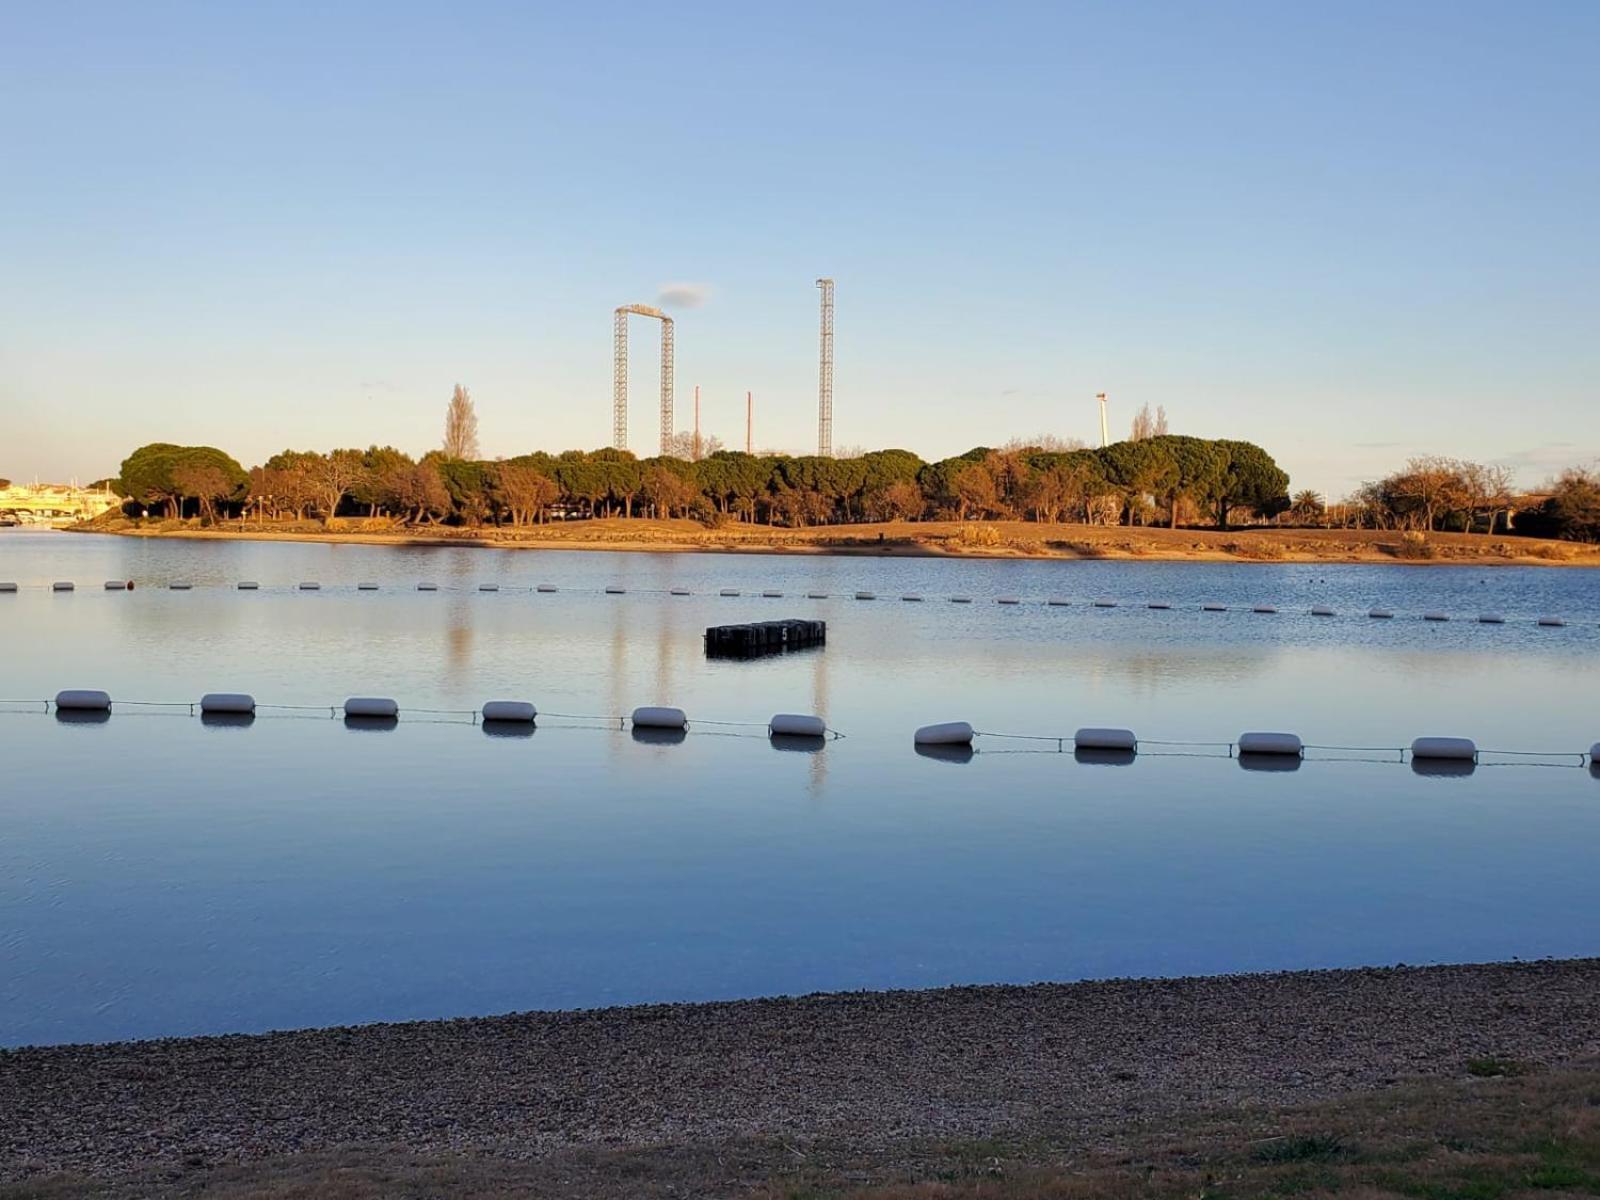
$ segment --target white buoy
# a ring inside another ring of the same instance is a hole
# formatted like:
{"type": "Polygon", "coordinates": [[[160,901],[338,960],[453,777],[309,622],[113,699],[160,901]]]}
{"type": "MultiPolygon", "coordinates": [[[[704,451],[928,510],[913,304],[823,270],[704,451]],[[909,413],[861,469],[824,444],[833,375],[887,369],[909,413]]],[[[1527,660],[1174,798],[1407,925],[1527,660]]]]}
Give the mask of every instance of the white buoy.
{"type": "Polygon", "coordinates": [[[313,591],[320,590],[321,584],[315,581],[303,581],[298,586],[298,590],[305,591],[313,591]]]}
{"type": "Polygon", "coordinates": [[[1006,605],[1010,606],[1019,605],[1021,602],[1019,597],[1011,596],[1003,596],[997,598],[997,603],[1001,605],[1006,605]]]}
{"type": "Polygon", "coordinates": [[[678,587],[670,589],[670,595],[675,596],[688,596],[692,594],[690,589],[678,587]]]}
{"type": "Polygon", "coordinates": [[[1169,602],[1151,602],[1147,604],[1147,608],[1153,610],[1170,610],[1172,606],[1169,602]]]}
{"type": "Polygon", "coordinates": [[[948,602],[959,604],[971,604],[973,599],[969,596],[950,596],[948,602]]]}
{"type": "Polygon", "coordinates": [[[499,584],[492,583],[481,583],[478,587],[478,592],[499,592],[499,584]]]}
{"type": "Polygon", "coordinates": [[[1258,614],[1275,614],[1279,611],[1275,606],[1264,604],[1259,604],[1252,607],[1252,612],[1258,614]]]}
{"type": "Polygon", "coordinates": [[[1202,604],[1202,611],[1209,612],[1224,612],[1228,611],[1228,606],[1223,604],[1212,602],[1202,604]]]}
{"type": "Polygon", "coordinates": [[[739,597],[741,593],[738,589],[724,588],[718,593],[722,597],[739,597]]]}
{"type": "Polygon", "coordinates": [[[604,588],[605,594],[612,595],[616,595],[625,594],[626,589],[620,586],[612,585],[604,588]]]}
{"type": "Polygon", "coordinates": [[[767,590],[762,592],[762,598],[782,598],[784,594],[783,592],[774,590],[767,590]]]}
{"type": "Polygon", "coordinates": [[[1137,751],[1137,739],[1133,731],[1126,729],[1103,727],[1085,727],[1077,730],[1073,736],[1074,748],[1096,750],[1137,751]]]}
{"type": "Polygon", "coordinates": [[[541,584],[536,586],[536,592],[541,593],[554,593],[558,591],[557,585],[545,584],[541,584]]]}
{"type": "Polygon", "coordinates": [[[681,708],[662,706],[644,706],[635,709],[630,720],[635,727],[662,729],[684,729],[687,723],[687,716],[681,708]]]}
{"type": "Polygon", "coordinates": [[[918,594],[905,594],[900,597],[903,602],[923,602],[923,597],[918,594]]]}
{"type": "Polygon", "coordinates": [[[68,581],[57,581],[52,584],[52,591],[57,592],[71,592],[75,590],[75,583],[68,581]]]}
{"type": "Polygon", "coordinates": [[[1439,612],[1429,612],[1424,614],[1424,620],[1434,622],[1446,622],[1450,620],[1449,614],[1439,612]]]}
{"type": "Polygon", "coordinates": [[[179,590],[183,591],[192,590],[192,584],[185,581],[174,581],[169,583],[169,590],[179,590]]]}
{"type": "Polygon", "coordinates": [[[438,584],[427,582],[422,582],[417,584],[417,590],[431,592],[438,590],[438,584]]]}
{"type": "Polygon", "coordinates": [[[870,601],[876,599],[875,593],[864,591],[857,591],[853,597],[857,600],[870,601]]]}
{"type": "Polygon", "coordinates": [[[769,723],[769,733],[776,736],[823,737],[827,732],[826,722],[819,716],[804,714],[793,714],[781,713],[773,716],[769,723]]]}
{"type": "Polygon", "coordinates": [[[106,691],[87,689],[69,689],[58,692],[55,698],[55,705],[58,709],[72,711],[109,711],[111,707],[111,698],[106,691]]]}
{"type": "Polygon", "coordinates": [[[238,693],[209,693],[202,696],[199,703],[201,714],[221,713],[226,714],[254,714],[256,707],[256,703],[253,697],[248,694],[238,693]]]}
{"type": "Polygon", "coordinates": [[[1068,598],[1062,597],[1053,597],[1047,599],[1046,604],[1051,607],[1063,607],[1070,606],[1071,602],[1068,598]]]}
{"type": "Polygon", "coordinates": [[[1563,618],[1557,617],[1542,617],[1538,619],[1537,624],[1542,627],[1563,627],[1567,624],[1563,618]]]}
{"type": "Polygon", "coordinates": [[[127,590],[127,581],[121,580],[109,580],[104,582],[104,590],[109,591],[123,591],[127,590]]]}
{"type": "Polygon", "coordinates": [[[237,584],[237,590],[251,590],[249,591],[259,590],[259,583],[255,581],[242,581],[237,584]]]}
{"type": "Polygon", "coordinates": [[[1411,751],[1413,758],[1433,759],[1437,760],[1476,761],[1477,747],[1471,739],[1456,737],[1419,737],[1412,742],[1411,751]]]}
{"type": "Polygon", "coordinates": [[[373,697],[351,697],[344,702],[343,710],[346,717],[395,718],[400,714],[397,702],[393,698],[373,697]]]}
{"type": "Polygon", "coordinates": [[[1117,601],[1109,599],[1098,599],[1093,602],[1093,607],[1100,608],[1115,608],[1119,605],[1117,601]]]}
{"type": "Polygon", "coordinates": [[[360,582],[357,586],[357,591],[375,591],[379,590],[379,585],[374,582],[360,582]]]}
{"type": "Polygon", "coordinates": [[[969,745],[975,735],[973,728],[969,723],[960,721],[935,724],[922,727],[916,730],[914,736],[914,743],[918,745],[969,745]]]}
{"type": "Polygon", "coordinates": [[[1311,616],[1324,617],[1333,617],[1337,615],[1336,610],[1329,606],[1321,605],[1314,605],[1310,611],[1311,616]]]}
{"type": "Polygon", "coordinates": [[[504,721],[528,723],[535,722],[537,714],[536,706],[531,702],[511,700],[494,700],[485,702],[480,713],[484,721],[504,721]]]}
{"type": "Polygon", "coordinates": [[[1237,748],[1241,754],[1259,754],[1300,756],[1303,752],[1303,744],[1301,738],[1293,733],[1256,731],[1241,733],[1236,741],[1237,748]]]}
{"type": "Polygon", "coordinates": [[[1391,610],[1379,608],[1372,608],[1368,614],[1369,618],[1374,619],[1392,619],[1394,614],[1391,610]]]}
{"type": "Polygon", "coordinates": [[[18,586],[16,582],[10,581],[0,581],[0,593],[10,594],[18,592],[18,586]]]}
{"type": "Polygon", "coordinates": [[[1494,613],[1483,613],[1477,618],[1479,623],[1499,625],[1505,623],[1505,618],[1502,614],[1494,613]]]}

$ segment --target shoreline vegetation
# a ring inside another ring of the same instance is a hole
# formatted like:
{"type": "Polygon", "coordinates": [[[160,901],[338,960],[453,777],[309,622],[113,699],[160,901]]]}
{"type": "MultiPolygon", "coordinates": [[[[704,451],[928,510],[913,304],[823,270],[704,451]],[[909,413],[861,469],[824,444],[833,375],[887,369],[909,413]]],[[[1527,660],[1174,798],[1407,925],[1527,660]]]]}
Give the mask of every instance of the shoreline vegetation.
{"type": "Polygon", "coordinates": [[[1600,1194],[1600,959],[957,988],[590,1010],[0,1052],[0,1200],[152,1197],[586,1197],[749,1196],[767,1200],[1011,1200],[1324,1194],[1479,1200],[1530,1193],[1600,1194]]]}
{"type": "Polygon", "coordinates": [[[711,529],[692,519],[598,518],[529,526],[417,527],[384,518],[342,518],[280,522],[220,521],[205,526],[195,519],[132,518],[111,512],[71,527],[71,531],[141,537],[404,545],[471,546],[505,549],[856,555],[861,556],[1140,561],[1382,563],[1600,567],[1600,546],[1523,536],[1261,526],[1227,530],[1040,523],[1032,521],[893,521],[793,528],[742,523],[711,529]]]}

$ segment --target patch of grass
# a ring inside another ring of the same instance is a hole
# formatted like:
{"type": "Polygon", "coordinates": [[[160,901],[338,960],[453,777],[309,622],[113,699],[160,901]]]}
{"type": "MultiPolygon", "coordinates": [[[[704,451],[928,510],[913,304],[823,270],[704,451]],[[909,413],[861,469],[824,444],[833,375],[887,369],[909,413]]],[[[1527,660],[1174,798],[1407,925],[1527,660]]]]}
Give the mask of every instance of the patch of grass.
{"type": "Polygon", "coordinates": [[[1330,1134],[1308,1134],[1272,1139],[1257,1146],[1250,1157],[1258,1163],[1280,1164],[1310,1162],[1327,1162],[1349,1157],[1350,1152],[1341,1138],[1330,1134]]]}
{"type": "Polygon", "coordinates": [[[1518,1077],[1529,1073],[1531,1068],[1526,1064],[1513,1060],[1494,1057],[1483,1057],[1467,1060],[1466,1069],[1470,1076],[1482,1078],[1518,1077]]]}
{"type": "MultiPolygon", "coordinates": [[[[750,1197],[756,1200],[1235,1200],[1257,1197],[1410,1197],[1414,1200],[1503,1200],[1541,1194],[1600,1196],[1600,1069],[1534,1071],[1509,1060],[1483,1060],[1519,1068],[1488,1088],[1458,1070],[1453,1078],[1348,1096],[1302,1107],[1227,1105],[1200,1116],[1131,1117],[1115,1132],[1086,1134],[1069,1116],[1056,1126],[932,1142],[880,1141],[882,1131],[864,1130],[864,1144],[779,1137],[626,1149],[568,1148],[533,1157],[413,1152],[400,1147],[361,1146],[226,1165],[182,1167],[168,1164],[109,1184],[59,1178],[0,1186],[0,1200],[153,1200],[438,1200],[499,1200],[535,1196],[545,1200],[680,1200],[686,1196],[750,1197]]],[[[18,1161],[0,1159],[0,1168],[18,1169],[18,1161]]]]}

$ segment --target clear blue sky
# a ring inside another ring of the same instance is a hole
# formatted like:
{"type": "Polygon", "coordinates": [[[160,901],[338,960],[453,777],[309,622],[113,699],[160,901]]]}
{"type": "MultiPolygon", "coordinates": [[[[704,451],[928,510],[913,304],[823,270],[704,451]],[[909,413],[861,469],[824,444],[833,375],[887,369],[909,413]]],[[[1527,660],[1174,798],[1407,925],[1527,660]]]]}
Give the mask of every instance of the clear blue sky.
{"type": "MultiPolygon", "coordinates": [[[[1600,3],[740,4],[37,4],[0,0],[0,476],[92,479],[145,440],[217,443],[249,465],[276,449],[390,442],[417,453],[436,445],[453,383],[472,388],[487,456],[609,442],[612,308],[684,282],[705,288],[704,304],[677,310],[679,426],[700,383],[706,428],[742,445],[744,390],[756,393],[758,445],[801,452],[815,443],[817,275],[838,279],[836,444],[909,447],[930,458],[1041,431],[1095,438],[1094,392],[1110,393],[1117,433],[1141,403],[1165,404],[1176,432],[1260,440],[1301,485],[1339,493],[1421,451],[1511,462],[1528,482],[1600,450],[1600,3]]],[[[655,441],[655,328],[635,322],[632,430],[641,453],[655,441]]]]}

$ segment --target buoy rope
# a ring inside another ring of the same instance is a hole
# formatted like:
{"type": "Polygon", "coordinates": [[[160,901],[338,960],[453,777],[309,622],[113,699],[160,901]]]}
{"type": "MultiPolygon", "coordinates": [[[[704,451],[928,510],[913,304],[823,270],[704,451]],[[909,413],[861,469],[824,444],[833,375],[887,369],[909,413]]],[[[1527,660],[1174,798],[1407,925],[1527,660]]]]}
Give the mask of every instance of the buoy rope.
{"type": "Polygon", "coordinates": [[[1309,750],[1334,751],[1360,753],[1406,753],[1407,747],[1391,747],[1327,745],[1313,744],[1305,744],[1303,748],[1309,750]]]}
{"type": "MultiPolygon", "coordinates": [[[[1503,750],[1480,748],[1476,752],[1479,756],[1488,755],[1541,758],[1557,759],[1575,756],[1573,752],[1542,752],[1503,750]]],[[[1580,752],[1576,756],[1586,762],[1589,761],[1589,754],[1580,752]]]]}
{"type": "Polygon", "coordinates": [[[1140,738],[1137,743],[1142,746],[1146,745],[1176,747],[1205,748],[1231,748],[1234,743],[1215,741],[1181,741],[1146,739],[1140,738]]]}

